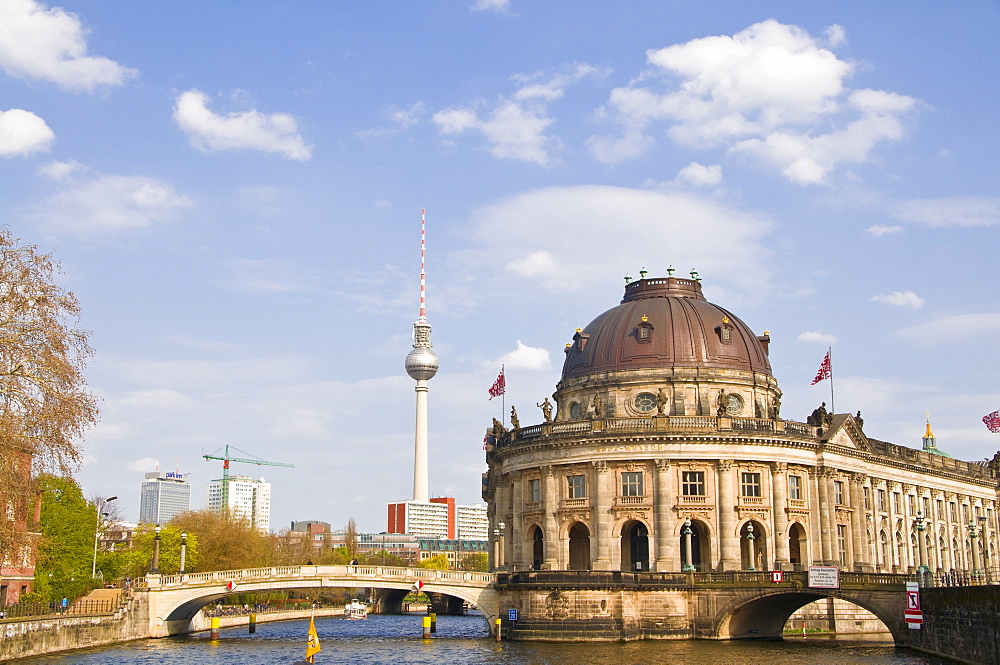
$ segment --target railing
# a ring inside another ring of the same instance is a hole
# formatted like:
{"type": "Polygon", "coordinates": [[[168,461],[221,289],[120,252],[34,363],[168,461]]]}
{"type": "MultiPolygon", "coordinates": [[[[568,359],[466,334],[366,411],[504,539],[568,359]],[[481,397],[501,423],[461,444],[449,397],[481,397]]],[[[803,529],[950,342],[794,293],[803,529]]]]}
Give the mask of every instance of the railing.
{"type": "Polygon", "coordinates": [[[651,497],[645,496],[617,496],[614,503],[618,506],[637,506],[651,504],[651,497]]]}
{"type": "Polygon", "coordinates": [[[0,607],[0,619],[35,618],[49,616],[55,617],[62,616],[76,616],[87,615],[112,614],[117,610],[121,603],[112,599],[100,600],[85,600],[81,599],[69,604],[66,608],[62,607],[59,601],[43,602],[19,603],[0,607]]]}
{"type": "Polygon", "coordinates": [[[518,430],[517,438],[520,440],[523,439],[529,439],[539,437],[542,433],[542,425],[536,425],[523,428],[518,430]]]}
{"type": "Polygon", "coordinates": [[[995,585],[1000,584],[1000,567],[988,567],[983,569],[973,570],[957,570],[918,574],[918,578],[923,586],[940,587],[973,586],[980,585],[995,585]]]}
{"type": "Polygon", "coordinates": [[[676,504],[681,505],[703,505],[708,503],[708,497],[704,495],[678,495],[676,498],[676,504]]]}
{"type": "Polygon", "coordinates": [[[740,506],[760,506],[764,505],[764,497],[740,496],[738,498],[740,506]]]}
{"type": "Polygon", "coordinates": [[[574,421],[552,424],[552,430],[553,434],[591,432],[591,423],[588,419],[584,421],[574,421]]]}
{"type": "Polygon", "coordinates": [[[713,417],[683,416],[670,416],[669,421],[669,429],[676,429],[717,428],[717,418],[713,417]]]}
{"type": "Polygon", "coordinates": [[[344,565],[312,566],[307,565],[206,572],[166,576],[159,577],[159,586],[171,586],[185,584],[219,584],[230,581],[276,578],[299,577],[328,577],[336,575],[398,579],[423,579],[474,582],[491,582],[493,578],[492,573],[481,573],[462,571],[368,565],[344,565]]]}
{"type": "Polygon", "coordinates": [[[605,429],[609,431],[650,431],[655,429],[655,423],[653,418],[646,417],[642,418],[620,418],[608,419],[605,424],[605,429]]]}
{"type": "MultiPolygon", "coordinates": [[[[523,585],[576,587],[581,588],[592,587],[655,587],[692,588],[698,586],[729,586],[771,588],[802,588],[808,585],[808,572],[784,572],[782,582],[773,583],[770,571],[693,572],[641,572],[597,571],[522,571],[510,573],[498,573],[496,583],[500,586],[516,584],[523,585]]],[[[914,575],[901,574],[857,573],[841,571],[840,576],[841,587],[858,587],[889,586],[902,591],[906,582],[916,580],[914,575]]]]}
{"type": "Polygon", "coordinates": [[[815,428],[809,425],[792,421],[785,421],[784,426],[786,432],[802,436],[815,437],[815,428]]]}
{"type": "Polygon", "coordinates": [[[589,507],[589,498],[569,498],[561,500],[560,504],[560,508],[565,509],[572,509],[589,507]]]}
{"type": "Polygon", "coordinates": [[[775,420],[752,418],[732,418],[732,429],[744,431],[764,431],[773,432],[775,429],[775,420]]]}

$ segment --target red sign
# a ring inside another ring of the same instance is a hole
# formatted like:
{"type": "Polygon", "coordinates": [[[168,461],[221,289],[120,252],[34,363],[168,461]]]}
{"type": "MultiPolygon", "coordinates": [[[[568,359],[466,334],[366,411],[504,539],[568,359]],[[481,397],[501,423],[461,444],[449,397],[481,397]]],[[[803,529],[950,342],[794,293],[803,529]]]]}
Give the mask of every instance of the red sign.
{"type": "Polygon", "coordinates": [[[783,580],[783,571],[771,571],[771,583],[781,583],[783,580]]]}
{"type": "Polygon", "coordinates": [[[226,587],[230,592],[235,591],[237,585],[235,581],[229,581],[231,582],[227,583],[226,587]]]}

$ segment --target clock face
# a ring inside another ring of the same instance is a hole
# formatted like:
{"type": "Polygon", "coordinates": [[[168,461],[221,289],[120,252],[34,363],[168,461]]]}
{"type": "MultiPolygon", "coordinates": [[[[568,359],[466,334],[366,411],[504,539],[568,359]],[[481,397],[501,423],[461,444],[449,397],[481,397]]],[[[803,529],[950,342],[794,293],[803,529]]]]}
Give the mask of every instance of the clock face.
{"type": "Polygon", "coordinates": [[[645,413],[653,411],[656,407],[657,399],[655,395],[647,392],[644,392],[637,395],[634,400],[634,405],[637,411],[645,413]]]}
{"type": "Polygon", "coordinates": [[[727,395],[726,411],[731,414],[737,414],[742,411],[744,403],[742,397],[737,394],[731,393],[727,395]]]}

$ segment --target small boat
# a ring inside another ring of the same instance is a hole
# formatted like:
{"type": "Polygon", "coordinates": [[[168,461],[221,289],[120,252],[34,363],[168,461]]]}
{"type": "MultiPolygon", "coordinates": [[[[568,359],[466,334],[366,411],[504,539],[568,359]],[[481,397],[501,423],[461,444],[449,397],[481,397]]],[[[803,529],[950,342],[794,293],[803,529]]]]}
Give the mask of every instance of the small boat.
{"type": "Polygon", "coordinates": [[[296,661],[295,665],[310,664],[315,663],[314,657],[316,653],[320,652],[321,648],[313,617],[311,616],[304,661],[296,661]]]}
{"type": "Polygon", "coordinates": [[[367,618],[368,612],[368,606],[364,603],[357,599],[353,599],[351,602],[346,604],[345,607],[344,615],[346,619],[363,619],[367,618]]]}

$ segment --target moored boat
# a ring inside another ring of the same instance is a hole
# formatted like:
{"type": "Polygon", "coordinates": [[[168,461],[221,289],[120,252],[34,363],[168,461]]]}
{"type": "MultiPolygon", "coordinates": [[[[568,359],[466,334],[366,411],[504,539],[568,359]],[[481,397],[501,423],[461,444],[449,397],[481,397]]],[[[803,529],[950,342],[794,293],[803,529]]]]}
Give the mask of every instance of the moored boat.
{"type": "Polygon", "coordinates": [[[366,604],[357,599],[353,599],[351,602],[346,604],[344,614],[346,619],[363,619],[367,618],[368,612],[368,608],[366,604]]]}

